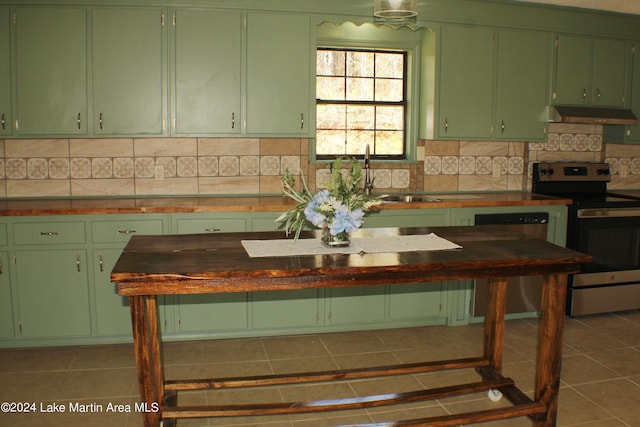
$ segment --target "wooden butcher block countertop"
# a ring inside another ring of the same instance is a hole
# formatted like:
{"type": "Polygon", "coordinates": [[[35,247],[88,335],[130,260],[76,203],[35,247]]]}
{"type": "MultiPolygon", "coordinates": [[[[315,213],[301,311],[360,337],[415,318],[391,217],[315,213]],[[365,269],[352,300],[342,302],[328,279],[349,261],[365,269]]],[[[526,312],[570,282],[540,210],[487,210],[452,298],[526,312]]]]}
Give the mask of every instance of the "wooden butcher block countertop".
{"type": "MultiPolygon", "coordinates": [[[[190,197],[177,196],[171,197],[75,198],[5,199],[0,201],[0,216],[74,215],[125,214],[148,213],[172,213],[255,212],[284,212],[294,204],[290,199],[279,196],[230,196],[190,197]]],[[[387,209],[467,208],[482,207],[565,205],[571,204],[570,200],[539,195],[528,192],[497,192],[495,193],[465,193],[429,194],[431,201],[396,202],[384,203],[381,208],[387,209]]]]}

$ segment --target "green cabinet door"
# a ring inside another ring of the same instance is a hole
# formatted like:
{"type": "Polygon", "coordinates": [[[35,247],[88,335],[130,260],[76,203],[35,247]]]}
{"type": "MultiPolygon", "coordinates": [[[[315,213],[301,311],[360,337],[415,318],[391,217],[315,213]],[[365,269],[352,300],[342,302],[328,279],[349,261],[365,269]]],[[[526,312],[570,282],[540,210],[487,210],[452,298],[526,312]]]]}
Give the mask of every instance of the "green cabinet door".
{"type": "Polygon", "coordinates": [[[93,255],[94,287],[96,314],[97,334],[101,336],[119,336],[130,337],[132,333],[131,326],[131,316],[128,298],[116,294],[116,285],[110,281],[110,274],[123,249],[102,249],[94,251],[93,255]]]}
{"type": "Polygon", "coordinates": [[[510,30],[501,30],[499,34],[496,87],[496,111],[494,129],[494,134],[497,139],[518,140],[541,140],[546,139],[546,125],[548,121],[549,88],[551,56],[551,33],[510,30]]]}
{"type": "Polygon", "coordinates": [[[311,42],[311,25],[309,16],[280,14],[250,13],[247,19],[247,105],[246,132],[250,134],[277,134],[310,135],[313,127],[310,115],[311,61],[311,56],[315,49],[311,42]]]}
{"type": "Polygon", "coordinates": [[[373,322],[381,322],[385,320],[386,314],[386,299],[387,285],[380,285],[376,286],[369,286],[338,288],[327,289],[326,294],[327,298],[326,305],[326,321],[328,325],[343,325],[373,322]]]}
{"type": "Polygon", "coordinates": [[[164,15],[162,9],[155,8],[141,9],[104,9],[98,8],[93,10],[93,39],[92,43],[93,65],[93,111],[94,134],[99,135],[160,135],[164,134],[166,87],[166,59],[164,54],[165,36],[164,15]]]}
{"type": "Polygon", "coordinates": [[[16,82],[17,110],[15,114],[17,121],[16,132],[22,135],[58,135],[63,134],[82,135],[87,133],[87,82],[86,9],[61,7],[54,8],[24,7],[16,10],[16,68],[16,82]]]}
{"type": "Polygon", "coordinates": [[[12,131],[11,98],[10,68],[10,14],[8,8],[0,8],[0,58],[4,58],[0,62],[0,136],[6,136],[11,135],[12,131]]]}
{"type": "Polygon", "coordinates": [[[10,338],[14,337],[14,328],[13,317],[11,283],[9,279],[8,260],[8,256],[7,252],[0,252],[0,338],[10,338]]]}
{"type": "Polygon", "coordinates": [[[301,289],[303,290],[264,292],[253,292],[251,296],[252,324],[253,329],[258,330],[284,328],[295,328],[310,327],[318,325],[320,321],[320,291],[317,289],[301,289]]]}
{"type": "Polygon", "coordinates": [[[91,335],[91,326],[86,255],[85,250],[57,249],[55,250],[23,250],[15,252],[16,262],[16,273],[19,307],[20,329],[23,338],[41,338],[87,336],[91,335]]]}
{"type": "Polygon", "coordinates": [[[591,93],[593,105],[607,107],[624,107],[627,99],[627,71],[628,43],[623,40],[595,39],[594,44],[593,81],[591,93]]]}
{"type": "Polygon", "coordinates": [[[199,10],[181,10],[175,10],[174,55],[174,73],[173,78],[175,106],[173,118],[174,133],[178,135],[240,133],[242,120],[241,107],[242,20],[242,13],[199,10]]]}
{"type": "Polygon", "coordinates": [[[219,331],[233,331],[248,328],[248,293],[231,293],[225,294],[181,295],[175,297],[176,302],[176,319],[175,330],[179,333],[203,333],[219,331]]]}
{"type": "Polygon", "coordinates": [[[590,104],[590,96],[592,68],[592,40],[586,37],[563,35],[558,35],[556,44],[557,48],[556,57],[556,72],[554,96],[554,103],[560,105],[581,105],[590,104]]]}
{"type": "Polygon", "coordinates": [[[439,82],[437,99],[438,121],[436,127],[439,138],[454,139],[464,138],[485,139],[492,135],[494,88],[494,74],[495,30],[479,27],[447,25],[442,28],[440,52],[439,82]]]}
{"type": "MultiPolygon", "coordinates": [[[[631,81],[631,99],[630,106],[631,110],[635,112],[636,115],[640,115],[640,54],[637,49],[640,49],[640,42],[636,42],[633,50],[631,72],[632,72],[631,81]]],[[[630,126],[627,132],[627,138],[629,142],[640,143],[640,125],[636,125],[634,126],[630,126]]]]}

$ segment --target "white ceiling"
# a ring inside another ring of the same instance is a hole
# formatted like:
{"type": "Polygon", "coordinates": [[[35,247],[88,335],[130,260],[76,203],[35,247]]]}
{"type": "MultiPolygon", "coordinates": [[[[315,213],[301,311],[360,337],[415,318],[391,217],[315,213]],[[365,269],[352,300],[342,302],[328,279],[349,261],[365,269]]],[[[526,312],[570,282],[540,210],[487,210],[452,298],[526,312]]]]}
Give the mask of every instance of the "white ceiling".
{"type": "Polygon", "coordinates": [[[535,3],[543,3],[561,6],[565,6],[612,11],[615,12],[640,15],[640,0],[520,0],[523,1],[527,1],[535,3]]]}

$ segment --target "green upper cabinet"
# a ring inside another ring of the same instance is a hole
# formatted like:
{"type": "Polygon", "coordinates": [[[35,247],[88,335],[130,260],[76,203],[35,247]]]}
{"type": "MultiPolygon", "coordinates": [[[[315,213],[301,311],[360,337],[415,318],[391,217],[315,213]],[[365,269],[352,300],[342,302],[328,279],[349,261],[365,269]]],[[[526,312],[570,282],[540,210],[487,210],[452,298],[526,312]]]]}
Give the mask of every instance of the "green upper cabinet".
{"type": "Polygon", "coordinates": [[[12,135],[11,95],[10,70],[10,14],[8,8],[0,8],[0,99],[0,136],[12,135]]]}
{"type": "Polygon", "coordinates": [[[242,37],[243,33],[242,14],[238,12],[227,12],[179,9],[175,11],[173,39],[173,95],[172,132],[177,135],[226,134],[240,134],[242,121],[241,99],[242,53],[242,37]]]}
{"type": "Polygon", "coordinates": [[[628,44],[625,40],[603,39],[561,34],[557,38],[555,89],[553,96],[555,105],[578,105],[612,107],[624,107],[627,102],[627,70],[628,44]]]}
{"type": "Polygon", "coordinates": [[[442,28],[440,47],[437,91],[437,123],[434,137],[446,139],[541,140],[546,137],[546,129],[551,57],[551,42],[550,33],[532,31],[502,30],[470,26],[447,25],[442,28]]]}
{"type": "Polygon", "coordinates": [[[165,134],[166,102],[166,60],[164,52],[166,35],[163,9],[156,8],[136,9],[97,8],[93,10],[92,52],[93,56],[93,114],[94,134],[99,135],[161,135],[165,134]]]}
{"type": "Polygon", "coordinates": [[[53,8],[25,7],[16,9],[15,15],[16,41],[15,64],[16,106],[15,114],[16,124],[15,131],[21,135],[49,135],[72,134],[83,135],[87,133],[87,16],[86,9],[82,8],[52,7],[53,8]]]}
{"type": "Polygon", "coordinates": [[[314,126],[310,114],[311,92],[315,87],[311,79],[313,71],[312,58],[315,64],[315,39],[312,45],[311,17],[307,15],[258,13],[249,13],[247,19],[247,99],[246,130],[247,134],[257,134],[312,135],[314,126]]]}
{"type": "Polygon", "coordinates": [[[545,140],[548,120],[549,93],[551,73],[551,34],[542,32],[511,30],[500,30],[498,41],[497,77],[496,82],[496,109],[494,129],[494,135],[496,139],[519,140],[545,140]]]}
{"type": "Polygon", "coordinates": [[[450,139],[471,138],[489,138],[492,133],[493,114],[495,30],[481,27],[447,25],[442,28],[440,49],[439,80],[437,102],[437,112],[438,118],[436,127],[437,137],[450,139]]]}

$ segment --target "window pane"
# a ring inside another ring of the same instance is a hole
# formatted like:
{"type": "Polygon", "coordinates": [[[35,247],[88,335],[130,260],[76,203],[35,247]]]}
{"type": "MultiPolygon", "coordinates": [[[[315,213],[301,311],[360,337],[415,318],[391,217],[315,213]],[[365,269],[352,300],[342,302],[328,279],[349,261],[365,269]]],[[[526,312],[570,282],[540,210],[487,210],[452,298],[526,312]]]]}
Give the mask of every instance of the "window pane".
{"type": "Polygon", "coordinates": [[[375,131],[365,130],[359,131],[353,130],[355,131],[347,131],[347,154],[364,154],[366,146],[368,143],[372,148],[374,144],[375,131]]]}
{"type": "Polygon", "coordinates": [[[342,155],[346,154],[345,149],[345,142],[346,136],[345,131],[335,130],[317,130],[316,135],[316,152],[320,155],[342,155]]]}
{"type": "Polygon", "coordinates": [[[371,130],[375,129],[375,106],[349,106],[347,112],[347,129],[367,129],[371,130]]]}
{"type": "Polygon", "coordinates": [[[375,86],[375,100],[378,101],[395,102],[399,102],[403,100],[403,80],[381,79],[376,79],[375,86]]]}
{"type": "Polygon", "coordinates": [[[402,106],[378,106],[376,109],[376,128],[386,130],[402,130],[404,126],[404,110],[402,106]]]}
{"type": "Polygon", "coordinates": [[[404,76],[404,55],[395,53],[376,53],[375,61],[376,71],[376,76],[379,77],[395,78],[402,79],[404,76]]]}
{"type": "Polygon", "coordinates": [[[347,53],[347,76],[358,77],[373,77],[374,73],[374,52],[351,51],[347,53]]]}
{"type": "Polygon", "coordinates": [[[388,155],[399,155],[403,154],[404,150],[403,133],[402,131],[376,131],[376,153],[382,153],[388,155]]]}
{"type": "Polygon", "coordinates": [[[352,101],[372,101],[374,98],[374,79],[366,78],[347,78],[347,100],[352,101]]]}
{"type": "Polygon", "coordinates": [[[317,75],[332,76],[345,76],[345,62],[346,52],[342,51],[335,51],[319,50],[317,54],[317,75]]]}
{"type": "Polygon", "coordinates": [[[318,99],[329,100],[344,100],[345,96],[345,82],[344,78],[340,77],[318,77],[316,85],[316,96],[318,99]]]}
{"type": "Polygon", "coordinates": [[[324,104],[317,105],[317,116],[316,127],[319,129],[346,129],[346,105],[324,104]]]}

